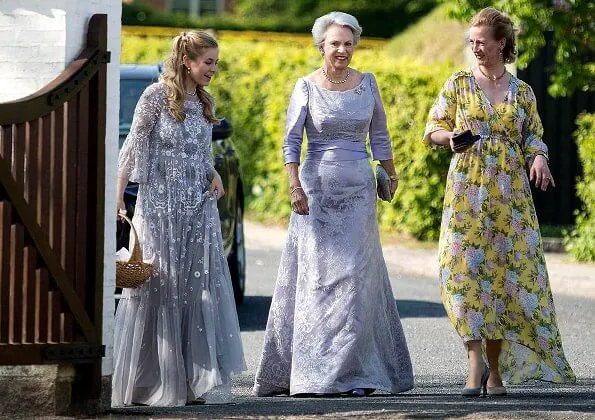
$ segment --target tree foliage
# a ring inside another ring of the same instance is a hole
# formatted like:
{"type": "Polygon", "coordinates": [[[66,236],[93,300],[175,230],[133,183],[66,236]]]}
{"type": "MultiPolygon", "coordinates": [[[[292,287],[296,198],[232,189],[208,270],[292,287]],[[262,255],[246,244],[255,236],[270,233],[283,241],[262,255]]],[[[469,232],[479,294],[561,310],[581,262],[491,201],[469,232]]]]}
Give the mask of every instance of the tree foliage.
{"type": "Polygon", "coordinates": [[[595,3],[591,0],[461,0],[457,1],[441,0],[452,5],[453,16],[467,20],[482,8],[491,6],[508,13],[513,19],[519,30],[519,65],[523,67],[536,57],[540,50],[545,44],[545,33],[551,32],[555,53],[555,65],[546,70],[550,72],[550,81],[549,92],[554,96],[570,96],[575,90],[588,91],[595,91],[595,61],[595,3]]]}
{"type": "Polygon", "coordinates": [[[566,232],[566,248],[574,258],[580,261],[595,261],[595,114],[581,114],[577,121],[578,128],[575,134],[575,137],[583,170],[583,174],[577,181],[576,187],[578,196],[582,202],[582,206],[576,213],[576,221],[575,228],[570,232],[566,232]]]}
{"type": "Polygon", "coordinates": [[[399,32],[431,9],[437,4],[437,0],[360,0],[356,1],[348,0],[238,0],[236,7],[237,15],[246,18],[265,18],[276,17],[281,19],[289,17],[301,20],[306,19],[311,27],[314,19],[331,11],[341,11],[355,15],[363,27],[365,36],[389,37],[399,32]]]}

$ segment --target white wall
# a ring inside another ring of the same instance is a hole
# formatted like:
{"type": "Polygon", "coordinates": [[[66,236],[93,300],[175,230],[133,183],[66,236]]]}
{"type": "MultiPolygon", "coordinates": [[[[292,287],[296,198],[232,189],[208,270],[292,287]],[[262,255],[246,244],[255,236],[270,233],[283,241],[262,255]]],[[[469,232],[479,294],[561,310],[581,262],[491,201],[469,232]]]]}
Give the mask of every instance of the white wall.
{"type": "Polygon", "coordinates": [[[121,0],[0,0],[0,103],[20,98],[35,92],[56,77],[80,52],[84,44],[88,22],[91,16],[96,13],[108,13],[108,48],[111,52],[111,61],[108,65],[107,88],[106,167],[106,190],[104,280],[104,302],[103,341],[106,346],[106,357],[103,364],[103,374],[107,375],[112,373],[114,292],[115,276],[115,234],[114,223],[116,168],[118,149],[119,75],[121,24],[121,0]]]}

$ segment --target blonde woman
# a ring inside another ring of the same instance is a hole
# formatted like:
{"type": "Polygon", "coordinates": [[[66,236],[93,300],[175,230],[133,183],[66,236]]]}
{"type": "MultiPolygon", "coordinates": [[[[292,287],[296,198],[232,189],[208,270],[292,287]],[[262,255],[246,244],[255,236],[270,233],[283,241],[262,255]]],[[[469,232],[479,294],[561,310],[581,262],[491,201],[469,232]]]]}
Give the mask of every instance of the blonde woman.
{"type": "Polygon", "coordinates": [[[216,201],[224,195],[222,182],[211,161],[211,126],[216,120],[213,99],[205,89],[217,70],[219,49],[216,41],[205,32],[183,32],[174,38],[171,52],[160,81],[148,87],[137,104],[131,130],[119,155],[117,192],[118,209],[124,209],[123,194],[128,180],[139,183],[139,190],[133,222],[139,233],[145,257],[154,259],[155,268],[151,278],[138,289],[124,289],[116,314],[112,400],[114,406],[136,404],[159,406],[180,406],[188,403],[225,402],[231,399],[230,375],[246,370],[229,271],[224,254],[216,201]]]}
{"type": "Polygon", "coordinates": [[[504,64],[514,62],[516,52],[515,31],[510,17],[493,8],[485,8],[476,14],[470,22],[469,43],[478,63],[473,69],[457,72],[448,79],[430,112],[425,132],[425,140],[436,145],[451,146],[454,152],[447,179],[439,249],[440,261],[440,280],[442,300],[451,321],[467,347],[469,374],[461,395],[470,397],[507,394],[505,383],[516,384],[529,380],[539,380],[557,383],[573,383],[575,376],[564,355],[529,182],[534,181],[537,188],[545,191],[554,181],[548,166],[548,148],[542,140],[543,128],[537,111],[536,100],[531,87],[508,72],[504,64]],[[454,135],[469,129],[479,140],[469,147],[459,147],[453,140],[454,135]]]}

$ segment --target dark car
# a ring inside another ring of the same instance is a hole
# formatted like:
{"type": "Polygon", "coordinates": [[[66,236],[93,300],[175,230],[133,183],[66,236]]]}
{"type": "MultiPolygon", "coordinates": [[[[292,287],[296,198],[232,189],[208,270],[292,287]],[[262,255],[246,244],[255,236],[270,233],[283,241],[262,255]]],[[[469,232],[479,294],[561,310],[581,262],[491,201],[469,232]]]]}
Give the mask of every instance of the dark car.
{"type": "MultiPolygon", "coordinates": [[[[243,216],[244,204],[242,182],[239,167],[239,162],[231,139],[232,128],[228,121],[223,119],[221,123],[213,127],[213,156],[215,167],[222,179],[226,192],[225,196],[218,201],[218,207],[225,252],[231,276],[236,303],[240,304],[243,299],[245,288],[245,254],[243,224],[243,216]]],[[[135,107],[144,89],[158,79],[161,69],[160,65],[121,65],[120,70],[120,86],[119,147],[121,148],[131,127],[132,120],[135,107]]],[[[127,209],[129,215],[133,214],[139,185],[130,182],[126,189],[124,198],[127,209]]],[[[118,249],[128,246],[129,228],[127,224],[118,223],[117,244],[118,249]]]]}

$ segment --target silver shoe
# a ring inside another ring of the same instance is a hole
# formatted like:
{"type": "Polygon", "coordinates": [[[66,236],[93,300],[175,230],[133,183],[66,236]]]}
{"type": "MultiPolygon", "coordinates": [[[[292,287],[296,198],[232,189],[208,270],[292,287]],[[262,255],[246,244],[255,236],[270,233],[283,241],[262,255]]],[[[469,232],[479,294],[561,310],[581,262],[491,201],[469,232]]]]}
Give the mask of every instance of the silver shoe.
{"type": "Polygon", "coordinates": [[[349,391],[349,395],[353,397],[362,397],[366,396],[365,390],[361,388],[356,388],[349,391]]]}
{"type": "Polygon", "coordinates": [[[487,383],[489,375],[489,368],[485,364],[483,373],[481,378],[480,387],[474,388],[462,388],[461,395],[465,397],[477,397],[482,396],[482,390],[484,398],[487,393],[487,383]]]}
{"type": "Polygon", "coordinates": [[[487,395],[494,396],[503,396],[507,395],[507,390],[505,386],[495,386],[491,387],[487,387],[487,395]]]}

